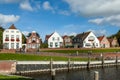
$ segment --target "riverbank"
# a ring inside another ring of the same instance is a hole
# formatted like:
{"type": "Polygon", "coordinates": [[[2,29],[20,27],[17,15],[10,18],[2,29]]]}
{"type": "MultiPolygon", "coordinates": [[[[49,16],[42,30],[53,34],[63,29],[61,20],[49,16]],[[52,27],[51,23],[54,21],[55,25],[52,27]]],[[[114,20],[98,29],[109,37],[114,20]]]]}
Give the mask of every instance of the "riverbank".
{"type": "Polygon", "coordinates": [[[19,76],[13,75],[1,74],[0,75],[0,80],[35,80],[30,78],[19,76]]]}

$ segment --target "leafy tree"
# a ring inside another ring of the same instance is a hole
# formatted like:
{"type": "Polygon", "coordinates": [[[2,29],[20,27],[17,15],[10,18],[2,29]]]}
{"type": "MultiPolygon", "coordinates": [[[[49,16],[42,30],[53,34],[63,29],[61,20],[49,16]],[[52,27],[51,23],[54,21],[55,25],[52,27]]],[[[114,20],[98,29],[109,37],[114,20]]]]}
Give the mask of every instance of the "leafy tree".
{"type": "Polygon", "coordinates": [[[120,30],[115,34],[112,35],[108,38],[112,38],[116,37],[118,41],[120,47],[120,30]]]}
{"type": "Polygon", "coordinates": [[[4,28],[0,26],[0,49],[3,48],[3,34],[4,28]]]}
{"type": "Polygon", "coordinates": [[[40,46],[40,48],[48,48],[48,44],[46,43],[42,43],[40,46]]]}
{"type": "Polygon", "coordinates": [[[22,34],[22,43],[25,44],[26,42],[26,38],[24,34],[22,34]]]}

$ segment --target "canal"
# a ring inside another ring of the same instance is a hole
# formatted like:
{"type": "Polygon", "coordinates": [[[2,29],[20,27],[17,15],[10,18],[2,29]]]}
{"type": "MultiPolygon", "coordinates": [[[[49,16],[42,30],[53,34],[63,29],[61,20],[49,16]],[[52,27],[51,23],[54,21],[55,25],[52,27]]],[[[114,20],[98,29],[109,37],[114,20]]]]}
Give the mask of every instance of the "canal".
{"type": "MultiPolygon", "coordinates": [[[[107,67],[103,69],[101,68],[86,70],[87,69],[79,70],[73,70],[69,72],[66,71],[56,72],[55,80],[94,80],[94,71],[98,71],[99,73],[99,80],[120,80],[120,67],[116,68],[117,67],[107,67]]],[[[26,74],[23,76],[31,77],[35,79],[36,80],[52,80],[51,77],[50,73],[42,73],[44,74],[38,73],[33,73],[35,74],[30,74],[32,75],[28,74],[26,76],[26,74]]]]}

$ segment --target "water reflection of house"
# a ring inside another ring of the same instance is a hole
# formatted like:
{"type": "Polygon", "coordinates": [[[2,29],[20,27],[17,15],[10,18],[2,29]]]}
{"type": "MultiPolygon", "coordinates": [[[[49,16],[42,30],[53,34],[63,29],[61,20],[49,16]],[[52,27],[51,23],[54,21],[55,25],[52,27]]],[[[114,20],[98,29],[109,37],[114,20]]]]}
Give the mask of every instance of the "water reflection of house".
{"type": "Polygon", "coordinates": [[[99,42],[99,41],[96,36],[95,36],[93,32],[82,32],[84,33],[77,34],[73,39],[73,44],[75,48],[83,47],[84,48],[99,48],[100,47],[99,42]]]}
{"type": "Polygon", "coordinates": [[[69,48],[67,47],[72,47],[72,40],[69,36],[65,35],[64,37],[63,35],[63,43],[64,47],[69,48]]]}
{"type": "Polygon", "coordinates": [[[55,32],[50,35],[46,35],[45,40],[45,41],[48,45],[48,48],[59,48],[63,46],[63,40],[61,36],[56,32],[55,32]]]}
{"type": "Polygon", "coordinates": [[[107,38],[103,35],[104,36],[99,36],[98,39],[100,42],[100,47],[103,48],[109,48],[110,47],[110,43],[107,38]]]}
{"type": "Polygon", "coordinates": [[[9,28],[4,30],[3,35],[3,48],[6,49],[20,49],[22,46],[22,34],[14,25],[13,23],[9,28]]]}
{"type": "Polygon", "coordinates": [[[26,47],[27,51],[35,51],[39,50],[41,42],[41,40],[39,34],[34,31],[31,33],[30,33],[27,39],[26,43],[26,47]]]}
{"type": "Polygon", "coordinates": [[[108,39],[110,43],[110,47],[115,47],[119,46],[118,43],[117,38],[115,37],[113,38],[108,38],[108,39]]]}

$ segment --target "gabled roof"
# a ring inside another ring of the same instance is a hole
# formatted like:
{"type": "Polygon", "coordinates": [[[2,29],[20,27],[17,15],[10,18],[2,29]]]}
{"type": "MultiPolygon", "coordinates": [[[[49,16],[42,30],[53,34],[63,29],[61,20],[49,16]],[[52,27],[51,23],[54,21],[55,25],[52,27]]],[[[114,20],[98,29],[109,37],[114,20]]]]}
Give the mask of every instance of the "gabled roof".
{"type": "Polygon", "coordinates": [[[17,29],[14,25],[13,23],[8,29],[17,29]]]}
{"type": "Polygon", "coordinates": [[[85,32],[78,34],[77,34],[75,38],[82,38],[80,39],[85,40],[87,36],[91,33],[91,31],[89,32],[85,32]]]}
{"type": "Polygon", "coordinates": [[[45,40],[47,40],[55,33],[50,34],[52,35],[46,35],[45,40]]]}
{"type": "Polygon", "coordinates": [[[99,36],[98,39],[101,43],[102,39],[106,36],[102,35],[104,36],[99,36]]]}
{"type": "Polygon", "coordinates": [[[64,39],[67,37],[69,37],[69,36],[65,35],[61,37],[64,39]]]}

